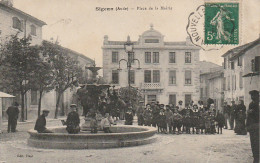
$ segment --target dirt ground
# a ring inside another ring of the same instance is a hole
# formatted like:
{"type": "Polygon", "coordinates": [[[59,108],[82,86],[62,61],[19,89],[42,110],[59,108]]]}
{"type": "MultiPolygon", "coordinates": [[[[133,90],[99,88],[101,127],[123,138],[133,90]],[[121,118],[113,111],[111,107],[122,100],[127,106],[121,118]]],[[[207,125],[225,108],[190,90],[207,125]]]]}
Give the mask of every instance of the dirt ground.
{"type": "MultiPolygon", "coordinates": [[[[16,163],[20,162],[31,163],[56,163],[60,162],[65,163],[89,162],[92,163],[96,162],[101,163],[108,163],[127,162],[134,163],[138,162],[147,163],[159,162],[162,163],[166,162],[173,163],[218,163],[222,162],[229,163],[248,163],[253,162],[253,160],[250,146],[249,135],[235,135],[233,131],[229,130],[224,130],[222,135],[214,134],[216,135],[193,135],[183,134],[179,135],[157,134],[157,140],[155,143],[147,145],[132,147],[97,150],[64,150],[42,149],[38,149],[27,146],[27,139],[29,136],[26,131],[34,127],[32,122],[27,124],[19,125],[17,129],[20,130],[16,133],[6,133],[0,134],[0,163],[16,163]]],[[[59,121],[48,122],[48,126],[54,126],[61,125],[59,121]]]]}

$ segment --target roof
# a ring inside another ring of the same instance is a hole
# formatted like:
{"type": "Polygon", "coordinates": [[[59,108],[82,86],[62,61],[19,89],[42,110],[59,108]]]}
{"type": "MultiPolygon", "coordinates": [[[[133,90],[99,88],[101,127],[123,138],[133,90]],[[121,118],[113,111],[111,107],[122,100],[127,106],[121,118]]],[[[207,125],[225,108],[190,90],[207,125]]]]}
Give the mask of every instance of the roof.
{"type": "Polygon", "coordinates": [[[242,55],[248,50],[254,47],[255,46],[260,44],[260,36],[258,39],[252,42],[245,44],[241,46],[239,46],[235,48],[228,50],[224,55],[223,53],[222,57],[228,56],[226,55],[231,54],[231,56],[230,60],[232,60],[242,55]]]}
{"type": "Polygon", "coordinates": [[[16,96],[14,96],[0,91],[0,98],[12,98],[16,96]]]}
{"type": "Polygon", "coordinates": [[[202,74],[206,74],[211,72],[215,70],[212,69],[216,69],[221,67],[223,67],[219,65],[212,62],[206,61],[199,61],[199,67],[201,76],[202,74]]]}
{"type": "Polygon", "coordinates": [[[89,62],[94,62],[94,60],[80,53],[75,51],[68,48],[66,48],[60,45],[52,43],[52,42],[45,40],[42,41],[49,44],[51,44],[55,45],[68,52],[71,54],[73,54],[83,58],[84,59],[91,61],[89,62]]]}
{"type": "Polygon", "coordinates": [[[40,20],[39,19],[28,14],[18,9],[11,6],[6,5],[0,2],[0,8],[2,8],[8,11],[11,11],[15,13],[25,17],[31,20],[32,21],[36,22],[34,23],[40,26],[47,25],[44,21],[40,20]]]}

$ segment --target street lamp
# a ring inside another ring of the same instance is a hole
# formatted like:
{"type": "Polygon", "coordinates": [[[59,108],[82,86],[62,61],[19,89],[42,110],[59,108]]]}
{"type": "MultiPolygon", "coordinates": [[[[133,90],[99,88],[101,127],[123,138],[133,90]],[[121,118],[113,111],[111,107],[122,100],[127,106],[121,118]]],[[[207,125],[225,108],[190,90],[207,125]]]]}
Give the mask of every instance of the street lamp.
{"type": "Polygon", "coordinates": [[[121,59],[119,62],[119,68],[117,70],[121,71],[122,70],[120,66],[120,64],[123,60],[124,61],[127,63],[128,75],[128,87],[129,93],[128,91],[129,97],[129,103],[130,101],[130,97],[131,99],[130,92],[131,86],[130,71],[132,67],[132,62],[137,61],[138,63],[138,68],[136,69],[140,70],[141,69],[140,66],[140,61],[138,59],[134,59],[134,57],[132,56],[131,58],[131,54],[133,55],[133,52],[134,46],[133,42],[130,41],[130,35],[129,37],[128,35],[127,40],[124,44],[124,48],[126,53],[128,54],[128,58],[127,60],[125,59],[121,59]]]}

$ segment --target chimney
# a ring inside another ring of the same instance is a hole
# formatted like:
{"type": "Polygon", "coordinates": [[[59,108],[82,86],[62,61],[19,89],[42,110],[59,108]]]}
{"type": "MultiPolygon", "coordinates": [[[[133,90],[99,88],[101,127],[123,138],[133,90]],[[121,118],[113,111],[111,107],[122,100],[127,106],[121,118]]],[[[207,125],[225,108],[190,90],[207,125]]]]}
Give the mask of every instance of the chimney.
{"type": "Polygon", "coordinates": [[[1,3],[7,5],[5,6],[13,7],[13,0],[1,0],[1,3]]]}
{"type": "Polygon", "coordinates": [[[108,44],[108,36],[106,35],[105,34],[103,43],[104,45],[108,44]]]}

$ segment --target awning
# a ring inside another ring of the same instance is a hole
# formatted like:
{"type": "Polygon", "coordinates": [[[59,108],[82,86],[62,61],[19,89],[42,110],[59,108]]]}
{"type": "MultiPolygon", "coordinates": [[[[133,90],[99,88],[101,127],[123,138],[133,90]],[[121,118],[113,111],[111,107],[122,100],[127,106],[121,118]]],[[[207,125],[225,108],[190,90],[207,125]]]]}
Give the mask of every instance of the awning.
{"type": "Polygon", "coordinates": [[[0,91],[0,98],[12,98],[16,96],[14,96],[0,91]]]}
{"type": "Polygon", "coordinates": [[[243,77],[250,77],[260,75],[260,73],[258,72],[251,72],[247,74],[242,76],[243,77]]]}

